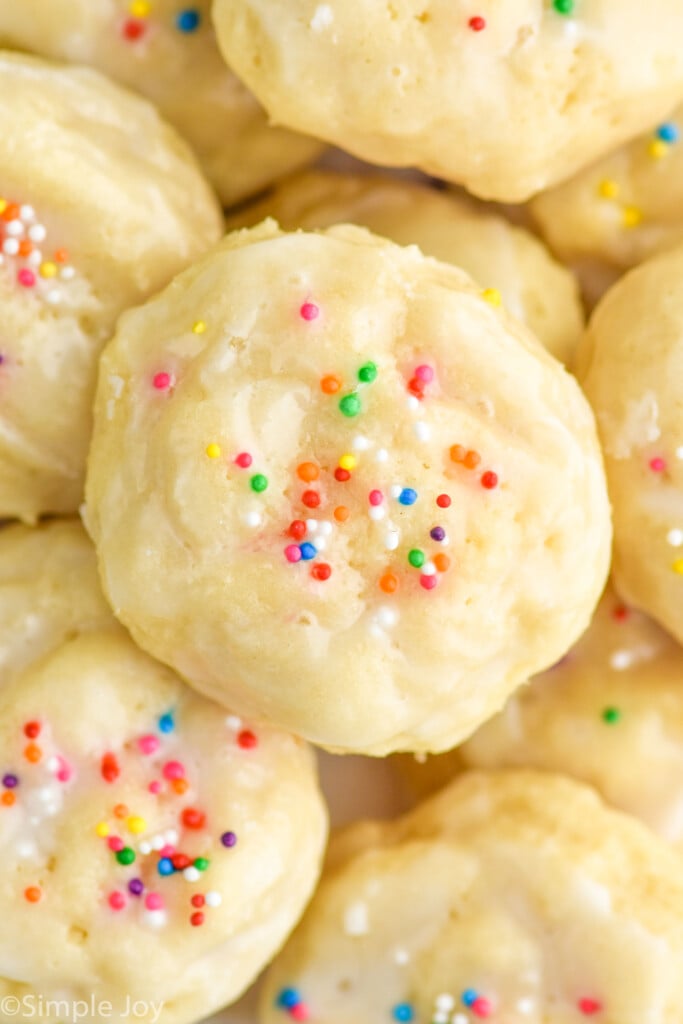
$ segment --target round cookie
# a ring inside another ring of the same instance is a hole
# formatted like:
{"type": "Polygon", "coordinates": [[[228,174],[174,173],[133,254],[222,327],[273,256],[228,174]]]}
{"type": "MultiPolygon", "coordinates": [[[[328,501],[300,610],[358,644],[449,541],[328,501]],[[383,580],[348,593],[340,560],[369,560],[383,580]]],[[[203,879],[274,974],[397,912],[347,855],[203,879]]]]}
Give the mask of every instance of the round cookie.
{"type": "Polygon", "coordinates": [[[0,431],[0,518],[15,517],[32,520],[48,512],[74,512],[82,499],[85,458],[91,431],[91,406],[99,352],[122,310],[143,300],[218,239],[222,231],[221,214],[186,145],[161,121],[151,106],[89,70],[64,68],[31,58],[0,53],[0,111],[4,128],[0,140],[0,299],[4,313],[0,345],[0,394],[2,398],[2,425],[0,431]]]}
{"type": "Polygon", "coordinates": [[[513,694],[504,711],[483,725],[471,738],[454,751],[421,764],[406,757],[401,759],[401,771],[420,795],[431,792],[465,768],[493,769],[523,767],[569,775],[594,786],[609,803],[639,818],[668,841],[683,847],[683,649],[643,614],[626,607],[609,587],[586,634],[559,664],[513,694]]]}
{"type": "Polygon", "coordinates": [[[115,1021],[134,1019],[153,1024],[189,1024],[236,998],[279,948],[299,916],[314,887],[325,838],[325,813],[316,783],[312,753],[299,741],[282,733],[250,726],[190,690],[169,670],[138,650],[110,614],[98,623],[75,612],[88,597],[93,609],[101,608],[94,553],[78,523],[56,523],[35,531],[19,525],[0,532],[0,609],[13,593],[33,592],[44,612],[34,659],[13,657],[14,636],[3,620],[0,635],[13,667],[0,686],[0,848],[4,872],[0,896],[0,1006],[16,1019],[29,1019],[31,1009],[43,1003],[40,1018],[50,1024],[66,1019],[64,1006],[110,1007],[102,1016],[115,1021]],[[73,611],[73,629],[63,635],[58,620],[73,611]],[[63,575],[62,564],[73,557],[76,563],[73,578],[63,575]],[[27,576],[27,559],[39,575],[33,586],[27,576]],[[42,596],[52,587],[53,607],[48,609],[42,596]]]}
{"type": "Polygon", "coordinates": [[[467,775],[396,823],[362,823],[343,834],[332,847],[322,883],[303,920],[267,976],[262,1002],[261,1024],[287,1024],[288,1020],[310,1020],[316,1024],[371,1023],[384,1020],[466,1024],[485,1018],[510,1024],[573,1024],[586,1018],[628,1024],[675,1021],[683,994],[680,965],[683,954],[683,877],[679,856],[637,822],[606,808],[592,790],[559,776],[514,772],[467,775]]]}
{"type": "Polygon", "coordinates": [[[558,187],[536,197],[531,204],[532,214],[549,245],[566,262],[576,266],[582,276],[588,277],[598,271],[603,278],[614,277],[659,251],[683,240],[683,108],[679,108],[670,118],[558,187]]]}
{"type": "Polygon", "coordinates": [[[87,487],[87,525],[99,549],[101,577],[112,606],[140,644],[208,694],[252,716],[263,717],[330,748],[381,755],[393,751],[451,748],[499,708],[514,687],[561,656],[586,627],[605,580],[610,548],[609,512],[592,416],[577,384],[525,329],[498,307],[499,295],[482,291],[461,271],[347,225],[316,233],[283,234],[272,221],[231,236],[148,304],[124,316],[102,359],[87,487]]]}
{"type": "Polygon", "coordinates": [[[578,372],[596,415],[604,454],[614,520],[614,578],[617,591],[630,604],[647,612],[683,643],[683,506],[683,408],[680,401],[679,382],[683,369],[683,246],[641,264],[610,290],[593,315],[578,354],[578,372]]]}
{"type": "Polygon", "coordinates": [[[0,0],[0,47],[29,51],[45,57],[92,66],[151,100],[167,120],[192,144],[207,176],[225,205],[233,205],[314,158],[322,147],[318,141],[270,126],[264,111],[240,80],[227,68],[219,52],[210,20],[211,0],[86,0],[0,0]]]}
{"type": "Polygon", "coordinates": [[[541,242],[526,230],[510,225],[504,218],[483,211],[453,195],[389,177],[375,177],[310,170],[286,180],[264,197],[229,219],[228,227],[252,226],[271,215],[285,230],[325,228],[342,222],[357,223],[402,245],[417,244],[425,254],[461,267],[477,281],[500,292],[508,311],[527,324],[553,355],[568,365],[584,326],[577,284],[571,273],[553,260],[541,242]]]}
{"type": "Polygon", "coordinates": [[[668,113],[683,94],[683,7],[678,0],[655,0],[646,6],[636,0],[506,0],[505,4],[481,0],[435,0],[431,3],[374,4],[310,0],[215,0],[213,12],[219,44],[227,60],[278,123],[322,137],[363,159],[388,166],[415,166],[461,185],[484,198],[518,202],[571,175],[668,113]]]}

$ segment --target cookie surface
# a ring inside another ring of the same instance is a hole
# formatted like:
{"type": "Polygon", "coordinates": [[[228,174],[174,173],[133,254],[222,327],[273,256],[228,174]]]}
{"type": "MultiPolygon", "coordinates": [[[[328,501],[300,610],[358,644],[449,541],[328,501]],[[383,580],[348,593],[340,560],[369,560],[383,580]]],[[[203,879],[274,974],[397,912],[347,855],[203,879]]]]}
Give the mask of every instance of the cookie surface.
{"type": "Polygon", "coordinates": [[[678,248],[638,266],[613,287],[595,311],[579,351],[577,365],[584,388],[595,412],[603,447],[614,520],[615,540],[613,573],[617,589],[627,602],[647,612],[679,640],[683,642],[683,579],[681,495],[683,491],[683,419],[678,382],[683,371],[683,248],[678,248]]]}
{"type": "Polygon", "coordinates": [[[0,431],[0,517],[32,519],[49,512],[74,512],[82,499],[84,463],[91,430],[91,408],[97,358],[121,311],[145,298],[219,238],[223,227],[219,210],[187,147],[147,104],[91,71],[61,67],[31,58],[0,53],[0,109],[4,126],[0,142],[0,298],[4,314],[0,349],[0,393],[2,397],[2,427],[0,431]]]}
{"type": "Polygon", "coordinates": [[[0,609],[31,592],[36,597],[38,625],[34,630],[34,656],[30,659],[10,620],[0,626],[4,670],[0,698],[0,847],[4,869],[0,898],[0,999],[4,1008],[18,1005],[28,1012],[43,1000],[41,1018],[53,1024],[65,1017],[55,1001],[110,1007],[107,1020],[130,1020],[132,1003],[144,1008],[134,1017],[149,1024],[189,1024],[236,998],[280,946],[300,914],[314,886],[325,837],[325,813],[317,787],[312,753],[299,741],[270,729],[254,728],[191,691],[173,673],[138,650],[102,605],[92,547],[77,523],[56,523],[38,530],[11,526],[0,533],[0,609]],[[65,577],[61,568],[73,564],[75,575],[65,577]],[[86,596],[92,611],[83,613],[86,596]]]}
{"type": "Polygon", "coordinates": [[[335,0],[216,0],[213,13],[219,43],[227,60],[279,123],[315,134],[368,161],[388,166],[413,166],[462,185],[484,198],[518,202],[567,177],[671,112],[683,93],[683,8],[678,0],[655,0],[647,6],[633,0],[508,0],[503,4],[474,5],[468,0],[436,0],[428,5],[411,0],[390,4],[369,4],[335,0]]]}
{"type": "Polygon", "coordinates": [[[467,775],[396,823],[356,825],[333,842],[324,878],[305,917],[267,976],[261,1015],[262,1024],[287,1024],[287,1020],[309,1020],[314,1024],[373,1024],[377,1021],[413,1021],[417,1024],[463,1024],[485,1018],[519,1024],[574,1024],[589,1017],[610,1024],[638,1024],[644,1017],[656,1024],[677,1020],[682,994],[680,965],[683,954],[683,884],[679,856],[639,823],[606,808],[590,789],[558,776],[513,772],[467,775]]]}
{"type": "Polygon", "coordinates": [[[43,57],[92,66],[151,100],[195,150],[204,171],[226,206],[257,192],[279,177],[312,160],[322,145],[312,139],[270,126],[262,108],[241,81],[227,68],[219,52],[210,20],[211,0],[194,0],[188,5],[179,0],[23,0],[0,0],[0,47],[32,52],[43,57]]]}
{"type": "Polygon", "coordinates": [[[498,709],[515,686],[559,657],[586,626],[606,576],[610,537],[609,514],[592,416],[575,382],[531,335],[460,271],[346,225],[315,233],[284,234],[268,221],[255,230],[236,233],[154,300],[124,317],[103,358],[87,490],[87,523],[98,546],[102,580],[116,613],[141,643],[202,690],[242,712],[267,718],[324,746],[383,755],[393,749],[445,749],[498,709]]]}
{"type": "Polygon", "coordinates": [[[417,244],[426,255],[460,266],[484,287],[497,288],[508,311],[527,324],[553,355],[568,365],[583,329],[583,315],[576,283],[571,273],[555,261],[534,235],[447,193],[387,177],[375,177],[310,170],[290,178],[260,200],[239,212],[228,221],[228,227],[249,227],[271,215],[286,230],[325,228],[343,222],[359,224],[402,245],[417,244]]]}

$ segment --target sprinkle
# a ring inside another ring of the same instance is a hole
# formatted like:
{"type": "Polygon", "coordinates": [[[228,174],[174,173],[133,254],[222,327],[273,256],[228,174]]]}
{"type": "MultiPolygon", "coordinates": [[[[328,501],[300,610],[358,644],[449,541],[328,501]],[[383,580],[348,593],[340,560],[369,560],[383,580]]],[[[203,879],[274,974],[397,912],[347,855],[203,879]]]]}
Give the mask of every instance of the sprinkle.
{"type": "Polygon", "coordinates": [[[33,271],[27,268],[22,268],[17,275],[17,280],[22,286],[27,288],[34,287],[36,283],[36,277],[33,271]]]}
{"type": "Polygon", "coordinates": [[[415,568],[421,568],[425,562],[425,556],[423,551],[419,549],[411,549],[408,554],[408,563],[415,568]]]}
{"type": "Polygon", "coordinates": [[[450,457],[453,462],[458,463],[462,463],[464,460],[466,452],[463,446],[459,444],[457,444],[450,447],[450,457]]]}
{"type": "Polygon", "coordinates": [[[425,574],[420,575],[420,583],[422,587],[426,590],[430,590],[435,588],[438,584],[438,579],[436,575],[432,574],[425,574]]]}
{"type": "Polygon", "coordinates": [[[358,374],[358,378],[361,383],[372,383],[377,378],[378,372],[377,365],[373,362],[369,362],[360,367],[358,374]]]}
{"type": "Polygon", "coordinates": [[[237,837],[235,833],[231,831],[227,831],[221,835],[221,842],[224,847],[228,848],[232,848],[236,845],[237,841],[237,837]]]}
{"type": "Polygon", "coordinates": [[[262,517],[259,512],[255,511],[251,511],[245,515],[244,520],[245,523],[248,527],[255,528],[261,525],[262,521],[262,517]]]}
{"type": "Polygon", "coordinates": [[[27,902],[34,904],[40,902],[42,895],[42,890],[36,886],[30,886],[25,889],[24,896],[27,902]]]}
{"type": "Polygon", "coordinates": [[[123,909],[126,905],[126,898],[123,892],[115,891],[108,896],[108,903],[112,910],[119,911],[123,909]]]}
{"type": "Polygon", "coordinates": [[[360,400],[357,395],[352,393],[343,397],[339,403],[339,408],[343,415],[349,418],[353,418],[359,414],[361,410],[361,405],[360,400]]]}
{"type": "Polygon", "coordinates": [[[649,141],[647,149],[649,157],[656,160],[662,159],[668,155],[670,147],[663,140],[656,138],[649,141]]]}
{"type": "Polygon", "coordinates": [[[212,908],[216,908],[222,904],[222,898],[221,894],[213,890],[206,893],[205,899],[206,905],[212,908]]]}
{"type": "Polygon", "coordinates": [[[434,540],[438,542],[443,542],[446,537],[446,533],[442,526],[438,526],[433,528],[430,532],[430,537],[434,540]]]}
{"type": "Polygon", "coordinates": [[[376,453],[375,457],[376,461],[382,463],[388,461],[388,451],[384,448],[380,448],[376,453]]]}
{"type": "Polygon", "coordinates": [[[315,303],[307,302],[300,307],[300,315],[303,320],[310,322],[316,320],[319,315],[319,308],[315,303]]]}
{"type": "Polygon", "coordinates": [[[297,468],[297,475],[302,481],[309,482],[315,481],[319,478],[320,472],[318,466],[311,462],[303,462],[297,468]]]}
{"type": "Polygon", "coordinates": [[[252,490],[257,493],[262,493],[268,488],[268,480],[266,476],[260,473],[257,473],[252,476],[250,480],[250,485],[252,490]]]}
{"type": "Polygon", "coordinates": [[[319,507],[321,500],[320,494],[313,490],[305,490],[301,497],[302,503],[308,508],[315,508],[319,507]]]}
{"type": "Polygon", "coordinates": [[[129,831],[133,834],[141,834],[146,830],[147,826],[146,820],[138,816],[132,816],[127,819],[126,825],[129,831]]]}
{"type": "Polygon", "coordinates": [[[331,567],[326,563],[317,563],[311,570],[311,576],[318,581],[326,581],[331,575],[331,567]]]}
{"type": "Polygon", "coordinates": [[[153,911],[162,910],[164,907],[164,902],[162,897],[160,894],[152,892],[147,894],[144,901],[146,909],[153,911]]]}
{"type": "Polygon", "coordinates": [[[320,383],[321,389],[324,393],[329,395],[336,394],[341,388],[341,382],[340,378],[334,375],[327,375],[322,378],[320,383]]]}
{"type": "Polygon", "coordinates": [[[190,920],[190,924],[195,927],[198,927],[204,924],[205,916],[202,912],[198,911],[191,915],[190,920]]]}
{"type": "Polygon", "coordinates": [[[124,847],[117,851],[115,855],[118,863],[124,866],[127,866],[135,862],[136,856],[134,851],[131,847],[124,847]]]}
{"type": "Polygon", "coordinates": [[[302,557],[300,549],[298,545],[292,544],[286,546],[284,550],[284,554],[287,561],[294,564],[300,561],[302,557]]]}
{"type": "Polygon", "coordinates": [[[450,994],[446,993],[442,993],[435,999],[435,1005],[437,1010],[448,1013],[454,1009],[456,1004],[455,998],[450,994]]]}
{"type": "Polygon", "coordinates": [[[405,506],[412,506],[418,500],[418,493],[412,488],[403,488],[398,496],[398,502],[405,506]]]}
{"type": "Polygon", "coordinates": [[[577,1001],[577,1006],[581,1013],[585,1015],[593,1015],[599,1012],[603,1009],[602,1004],[596,999],[588,997],[583,997],[577,1001]]]}
{"type": "Polygon", "coordinates": [[[386,572],[380,579],[379,584],[380,588],[384,593],[391,594],[395,593],[398,589],[399,583],[398,577],[392,572],[386,572]]]}
{"type": "Polygon", "coordinates": [[[390,628],[394,626],[398,620],[397,612],[392,608],[384,606],[378,609],[376,619],[379,625],[383,628],[390,628]]]}
{"type": "Polygon", "coordinates": [[[195,334],[200,335],[206,332],[206,323],[202,320],[198,320],[193,324],[192,331],[195,334]]]}
{"type": "Polygon", "coordinates": [[[206,820],[206,815],[201,811],[195,808],[187,808],[182,812],[181,819],[182,823],[187,829],[198,830],[204,827],[206,820]]]}
{"type": "Polygon", "coordinates": [[[120,771],[117,759],[113,753],[107,753],[102,757],[101,766],[101,774],[104,780],[109,783],[113,783],[120,776],[120,771]]]}
{"type": "Polygon", "coordinates": [[[166,372],[160,372],[155,374],[152,380],[153,387],[158,390],[166,390],[170,388],[172,383],[172,378],[170,374],[166,372]]]}
{"type": "Polygon", "coordinates": [[[290,536],[297,540],[302,540],[307,531],[307,523],[301,520],[295,520],[289,525],[288,532],[290,536]]]}
{"type": "Polygon", "coordinates": [[[347,470],[340,467],[336,467],[334,474],[335,479],[339,482],[348,482],[351,478],[351,473],[347,470]]]}
{"type": "Polygon", "coordinates": [[[146,28],[145,24],[143,21],[130,18],[124,21],[122,28],[122,32],[125,38],[131,41],[136,41],[144,35],[146,28]]]}
{"type": "Polygon", "coordinates": [[[198,10],[192,8],[181,11],[176,18],[176,25],[179,30],[184,33],[191,33],[197,30],[201,21],[201,16],[198,10]]]}
{"type": "Polygon", "coordinates": [[[43,278],[48,279],[55,277],[58,269],[56,264],[54,262],[46,261],[39,266],[39,273],[43,278]]]}
{"type": "Polygon", "coordinates": [[[289,1012],[292,1019],[298,1022],[304,1022],[308,1020],[310,1016],[310,1009],[304,1002],[300,1003],[289,1012]]]}
{"type": "Polygon", "coordinates": [[[574,12],[575,0],[553,0],[553,7],[556,12],[562,15],[570,15],[574,12]]]}
{"type": "Polygon", "coordinates": [[[276,999],[276,1005],[284,1009],[291,1009],[301,1003],[301,997],[299,991],[293,988],[288,988],[281,990],[276,999]]]}
{"type": "Polygon", "coordinates": [[[302,559],[306,561],[310,560],[316,557],[317,553],[316,547],[312,544],[308,542],[304,542],[299,548],[302,559]]]}
{"type": "Polygon", "coordinates": [[[158,722],[158,727],[161,732],[166,734],[175,730],[175,723],[173,715],[170,711],[161,716],[158,722]]]}
{"type": "Polygon", "coordinates": [[[478,993],[473,989],[466,989],[461,996],[461,1000],[464,1005],[468,1007],[472,1006],[478,997],[478,993]]]}
{"type": "Polygon", "coordinates": [[[143,895],[144,888],[144,884],[140,878],[136,878],[129,881],[128,886],[129,891],[132,895],[137,896],[143,895]]]}
{"type": "Polygon", "coordinates": [[[657,128],[656,133],[657,137],[664,142],[671,144],[675,143],[679,141],[679,130],[677,125],[672,122],[668,122],[661,125],[657,128]]]}
{"type": "Polygon", "coordinates": [[[337,522],[342,523],[347,521],[349,517],[349,509],[345,506],[337,506],[334,510],[334,517],[337,522]]]}
{"type": "Polygon", "coordinates": [[[642,222],[643,216],[642,212],[638,207],[632,206],[625,206],[622,212],[622,223],[625,228],[633,228],[637,226],[642,222]]]}
{"type": "Polygon", "coordinates": [[[443,573],[447,571],[450,567],[450,560],[448,556],[442,553],[439,553],[434,556],[433,561],[435,567],[438,572],[443,573]]]}
{"type": "Polygon", "coordinates": [[[672,563],[672,567],[673,571],[680,575],[683,575],[683,559],[678,559],[672,563]]]}
{"type": "Polygon", "coordinates": [[[383,501],[383,495],[381,491],[377,489],[373,489],[368,495],[368,499],[371,506],[380,506],[383,501]]]}
{"type": "Polygon", "coordinates": [[[339,460],[339,467],[345,470],[350,471],[356,468],[357,464],[357,460],[355,456],[348,453],[341,456],[339,460]]]}
{"type": "Polygon", "coordinates": [[[399,532],[394,528],[390,528],[385,536],[384,543],[386,549],[390,551],[396,550],[399,544],[399,532]]]}
{"type": "Polygon", "coordinates": [[[152,755],[157,752],[160,746],[160,740],[154,735],[149,734],[142,737],[138,740],[138,746],[142,754],[148,756],[152,755]]]}
{"type": "Polygon", "coordinates": [[[221,450],[220,446],[216,443],[210,443],[206,449],[206,455],[211,459],[218,459],[221,455],[221,450]]]}
{"type": "Polygon", "coordinates": [[[470,29],[476,32],[480,32],[486,28],[486,21],[483,17],[479,16],[471,17],[468,23],[470,29]]]}
{"type": "Polygon", "coordinates": [[[162,771],[163,776],[168,780],[182,779],[185,775],[185,769],[182,763],[175,761],[169,761],[164,764],[162,771]]]}
{"type": "Polygon", "coordinates": [[[205,897],[201,894],[197,893],[192,896],[190,901],[191,905],[195,907],[200,908],[205,906],[205,897]]]}
{"type": "Polygon", "coordinates": [[[472,1012],[477,1016],[483,1018],[489,1017],[493,1012],[493,1006],[490,1000],[482,996],[478,996],[472,1004],[471,1007],[472,1012]]]}
{"type": "Polygon", "coordinates": [[[356,937],[368,934],[369,930],[368,908],[365,902],[357,901],[348,906],[345,910],[343,918],[343,923],[344,931],[347,935],[356,937]]]}
{"type": "Polygon", "coordinates": [[[615,199],[618,197],[620,190],[619,184],[615,181],[611,179],[603,179],[598,186],[598,193],[602,198],[609,199],[615,199]]]}
{"type": "Polygon", "coordinates": [[[3,776],[2,781],[3,786],[8,789],[12,789],[19,785],[19,779],[14,773],[8,773],[3,776]]]}
{"type": "Polygon", "coordinates": [[[42,757],[42,752],[40,747],[35,744],[31,743],[26,746],[23,754],[28,762],[35,764],[39,763],[42,757]]]}
{"type": "Polygon", "coordinates": [[[246,729],[242,729],[237,736],[237,742],[239,747],[243,749],[255,749],[258,745],[258,740],[255,734],[251,731],[246,729]]]}
{"type": "Polygon", "coordinates": [[[496,473],[492,471],[486,471],[481,478],[481,484],[483,488],[490,490],[495,489],[498,484],[498,477],[496,473]]]}
{"type": "Polygon", "coordinates": [[[606,707],[602,713],[602,719],[607,724],[614,724],[618,723],[621,717],[621,713],[619,709],[614,707],[606,707]]]}
{"type": "Polygon", "coordinates": [[[487,288],[482,292],[482,297],[486,302],[495,307],[502,305],[502,297],[500,291],[494,288],[487,288]]]}
{"type": "Polygon", "coordinates": [[[416,421],[413,428],[415,435],[419,441],[425,442],[429,440],[431,436],[431,431],[429,425],[423,421],[416,421]]]}
{"type": "Polygon", "coordinates": [[[400,1022],[411,1022],[414,1018],[414,1009],[412,1005],[408,1003],[401,1003],[395,1005],[392,1009],[392,1016],[395,1021],[400,1022]]]}

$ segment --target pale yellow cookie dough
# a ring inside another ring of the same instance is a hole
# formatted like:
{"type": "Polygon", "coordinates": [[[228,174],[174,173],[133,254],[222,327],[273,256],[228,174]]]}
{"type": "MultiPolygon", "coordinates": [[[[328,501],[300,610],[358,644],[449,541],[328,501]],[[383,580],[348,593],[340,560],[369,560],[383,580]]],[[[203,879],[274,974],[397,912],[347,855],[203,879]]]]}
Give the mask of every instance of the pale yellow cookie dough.
{"type": "Polygon", "coordinates": [[[609,274],[616,276],[659,251],[683,240],[683,108],[679,108],[672,116],[562,185],[537,197],[531,205],[532,213],[549,245],[565,261],[575,266],[586,277],[598,270],[604,278],[609,274]]]}
{"type": "Polygon", "coordinates": [[[442,0],[368,4],[349,0],[215,0],[213,13],[219,44],[228,62],[280,124],[315,134],[370,162],[392,166],[414,166],[460,184],[484,198],[519,202],[571,175],[670,112],[683,95],[683,6],[679,0],[568,0],[504,0],[442,0]],[[556,10],[557,6],[574,8],[569,14],[556,10]]]}
{"type": "Polygon", "coordinates": [[[286,1004],[304,1005],[315,1024],[371,1024],[398,1021],[468,1024],[483,1019],[510,1024],[576,1024],[588,1018],[607,1024],[671,1024],[679,1020],[683,988],[683,870],[679,856],[639,823],[604,806],[593,791],[563,777],[523,772],[467,775],[395,823],[365,823],[352,827],[333,844],[323,881],[302,922],[268,974],[262,1000],[261,1024],[283,1024],[298,1019],[286,1004]]]}
{"type": "Polygon", "coordinates": [[[228,221],[228,227],[252,226],[270,215],[286,230],[324,228],[340,222],[357,223],[402,245],[417,244],[425,254],[459,266],[483,286],[499,289],[508,311],[527,324],[553,355],[568,365],[583,329],[583,315],[576,282],[571,273],[555,261],[542,244],[531,233],[450,194],[388,177],[376,177],[311,170],[293,176],[228,221]]]}
{"type": "Polygon", "coordinates": [[[625,606],[609,587],[586,634],[559,664],[516,692],[503,710],[452,753],[429,759],[422,765],[405,756],[400,765],[419,794],[430,792],[466,767],[491,769],[525,767],[567,774],[595,786],[609,803],[640,818],[668,841],[683,848],[683,649],[645,615],[625,606]]]}
{"type": "Polygon", "coordinates": [[[221,213],[188,148],[148,104],[89,70],[65,68],[27,57],[2,53],[0,59],[0,294],[2,329],[0,336],[0,518],[15,517],[31,520],[47,512],[75,512],[82,498],[84,466],[91,429],[91,406],[99,351],[112,332],[118,315],[162,286],[221,236],[221,213]]]}
{"type": "Polygon", "coordinates": [[[0,0],[0,47],[29,51],[41,56],[94,67],[153,101],[162,114],[191,143],[210,181],[226,206],[240,201],[314,158],[321,149],[320,142],[269,125],[265,112],[241,81],[227,68],[219,52],[210,20],[211,0],[63,0],[0,0]]]}
{"type": "Polygon", "coordinates": [[[683,408],[680,398],[680,383],[683,372],[683,246],[639,265],[610,290],[593,315],[578,355],[578,371],[596,415],[604,454],[614,518],[615,539],[613,572],[617,589],[627,602],[647,612],[683,643],[683,408]]]}
{"type": "Polygon", "coordinates": [[[112,606],[142,646],[170,664],[199,689],[251,715],[263,717],[330,748],[376,754],[450,748],[498,709],[515,686],[559,658],[586,627],[606,577],[610,542],[609,510],[592,415],[577,384],[531,335],[461,271],[347,225],[315,233],[283,234],[272,221],[233,235],[148,304],[124,316],[102,360],[87,489],[87,525],[99,548],[101,576],[112,606]]]}
{"type": "Polygon", "coordinates": [[[4,665],[0,693],[0,854],[4,871],[0,896],[0,1009],[3,1021],[38,1019],[50,1024],[73,1019],[82,1005],[92,1008],[87,1020],[142,1021],[148,1024],[190,1024],[235,999],[276,952],[299,917],[314,887],[325,838],[326,820],[311,753],[302,742],[282,733],[249,725],[189,689],[171,671],[140,652],[102,604],[93,549],[77,522],[51,524],[38,530],[16,525],[0,532],[0,642],[4,665]],[[26,653],[24,634],[4,608],[24,604],[29,593],[37,602],[33,658],[26,653]]]}

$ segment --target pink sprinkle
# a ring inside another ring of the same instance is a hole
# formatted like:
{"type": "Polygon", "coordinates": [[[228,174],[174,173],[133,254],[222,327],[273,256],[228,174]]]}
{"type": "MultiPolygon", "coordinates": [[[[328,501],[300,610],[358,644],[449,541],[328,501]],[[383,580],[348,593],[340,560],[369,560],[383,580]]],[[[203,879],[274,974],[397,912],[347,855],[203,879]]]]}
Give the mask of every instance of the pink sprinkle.
{"type": "Polygon", "coordinates": [[[381,491],[377,489],[373,489],[369,494],[369,503],[373,506],[378,506],[382,503],[383,499],[383,495],[381,491]]]}
{"type": "Polygon", "coordinates": [[[319,315],[319,307],[313,303],[307,302],[300,307],[300,314],[303,319],[310,322],[316,319],[319,315]]]}
{"type": "Polygon", "coordinates": [[[176,852],[176,850],[174,846],[170,844],[165,844],[159,852],[159,856],[163,858],[169,858],[173,857],[176,852]]]}
{"type": "Polygon", "coordinates": [[[18,271],[17,277],[18,281],[23,287],[30,288],[35,286],[36,280],[35,274],[29,268],[23,268],[18,271]]]}
{"type": "Polygon", "coordinates": [[[109,849],[116,853],[120,851],[124,848],[124,844],[121,838],[115,836],[111,836],[107,841],[109,849]]]}
{"type": "Polygon", "coordinates": [[[478,1017],[485,1018],[491,1015],[493,1011],[493,1006],[490,1000],[482,996],[478,996],[472,1004],[471,1007],[472,1012],[478,1017]]]}
{"type": "Polygon", "coordinates": [[[166,372],[160,372],[155,374],[152,382],[155,389],[160,390],[165,390],[171,387],[172,382],[172,378],[170,374],[166,372]]]}
{"type": "Polygon", "coordinates": [[[654,472],[663,472],[666,468],[666,461],[661,457],[655,457],[650,460],[649,464],[650,468],[654,472]]]}
{"type": "Polygon", "coordinates": [[[156,736],[148,734],[142,737],[138,740],[138,745],[140,750],[143,755],[151,755],[157,752],[160,746],[159,740],[156,736]]]}
{"type": "Polygon", "coordinates": [[[253,460],[251,454],[244,452],[237,455],[235,459],[235,463],[241,468],[249,468],[252,464],[253,460]]]}
{"type": "Polygon", "coordinates": [[[164,902],[162,896],[157,893],[148,893],[145,898],[145,907],[151,911],[162,910],[164,907],[164,902]]]}
{"type": "Polygon", "coordinates": [[[61,755],[58,755],[58,768],[56,776],[59,782],[66,783],[72,779],[73,772],[70,766],[61,755]]]}
{"type": "Polygon", "coordinates": [[[290,1016],[296,1021],[303,1022],[307,1021],[310,1016],[310,1010],[307,1004],[303,1002],[299,1002],[298,1004],[292,1007],[289,1011],[290,1016]]]}
{"type": "Polygon", "coordinates": [[[289,563],[298,563],[302,558],[300,548],[296,545],[292,544],[293,545],[287,545],[284,550],[285,557],[289,563]]]}
{"type": "Polygon", "coordinates": [[[183,764],[177,761],[168,761],[163,767],[162,771],[164,778],[171,780],[182,779],[185,775],[185,769],[183,764]]]}
{"type": "Polygon", "coordinates": [[[425,384],[431,383],[434,378],[434,373],[433,368],[426,364],[422,364],[415,369],[415,377],[425,384]]]}
{"type": "Polygon", "coordinates": [[[123,909],[126,905],[126,897],[121,891],[114,891],[109,895],[108,902],[112,910],[119,911],[123,909]]]}
{"type": "Polygon", "coordinates": [[[148,789],[151,794],[157,795],[162,791],[162,785],[157,779],[149,784],[148,789]]]}
{"type": "Polygon", "coordinates": [[[420,583],[423,588],[427,590],[433,589],[437,586],[438,580],[436,574],[431,575],[420,575],[420,583]]]}
{"type": "Polygon", "coordinates": [[[587,997],[583,997],[578,1002],[578,1007],[582,1014],[587,1015],[592,1015],[602,1011],[602,1006],[601,1002],[593,998],[587,997]]]}

